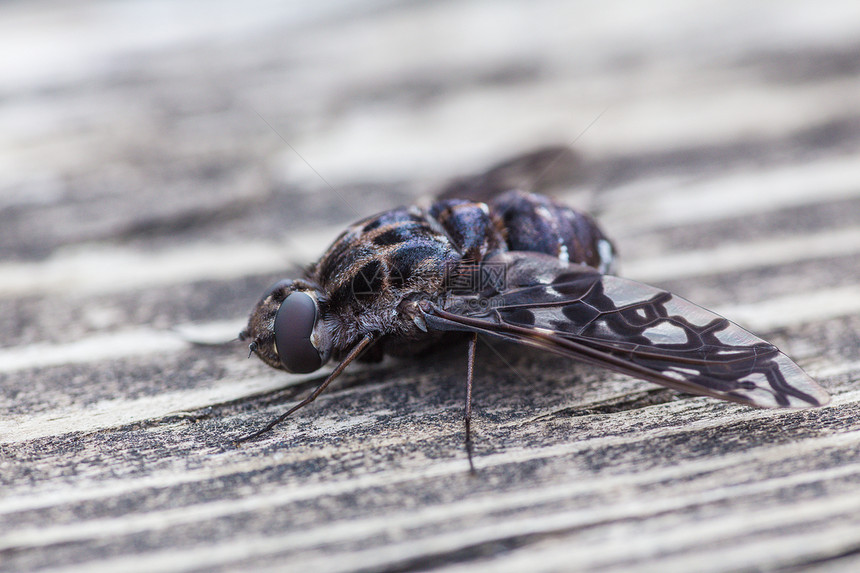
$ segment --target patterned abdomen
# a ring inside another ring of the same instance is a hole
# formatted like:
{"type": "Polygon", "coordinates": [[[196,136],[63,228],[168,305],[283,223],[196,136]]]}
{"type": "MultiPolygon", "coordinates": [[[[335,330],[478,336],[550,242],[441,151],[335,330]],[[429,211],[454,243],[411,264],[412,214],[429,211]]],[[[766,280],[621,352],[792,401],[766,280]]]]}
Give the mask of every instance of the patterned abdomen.
{"type": "Polygon", "coordinates": [[[504,241],[492,217],[486,203],[457,199],[444,199],[434,203],[429,210],[429,215],[442,226],[445,232],[462,255],[466,262],[475,262],[481,260],[490,253],[504,246],[504,241]]]}
{"type": "Polygon", "coordinates": [[[589,265],[603,273],[613,273],[615,254],[614,246],[604,235],[593,218],[588,215],[565,206],[545,196],[519,191],[508,191],[490,202],[491,214],[499,218],[504,226],[508,248],[512,251],[527,251],[549,254],[564,262],[589,265]]]}

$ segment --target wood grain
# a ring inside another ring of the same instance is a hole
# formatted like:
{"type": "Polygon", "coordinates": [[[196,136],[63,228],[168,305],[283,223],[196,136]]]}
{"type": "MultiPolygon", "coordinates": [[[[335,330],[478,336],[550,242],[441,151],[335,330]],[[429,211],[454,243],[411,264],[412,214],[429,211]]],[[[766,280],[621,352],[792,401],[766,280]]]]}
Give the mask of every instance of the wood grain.
{"type": "Polygon", "coordinates": [[[458,3],[338,2],[315,5],[174,3],[5,3],[0,13],[0,136],[0,571],[576,571],[649,571],[852,570],[860,565],[860,121],[859,12],[855,2],[651,2],[639,8],[619,3],[492,3],[472,0],[458,3]],[[413,361],[352,368],[317,401],[262,440],[235,448],[231,441],[275,416],[319,383],[321,374],[295,377],[269,370],[231,341],[262,289],[313,260],[346,224],[359,217],[423,198],[449,180],[543,144],[572,144],[582,160],[577,184],[558,191],[566,201],[596,213],[622,252],[622,274],[670,289],[747,326],[782,348],[834,395],[832,405],[811,411],[765,411],[685,395],[525,349],[480,342],[474,400],[475,476],[469,475],[463,444],[465,345],[413,361]]]}

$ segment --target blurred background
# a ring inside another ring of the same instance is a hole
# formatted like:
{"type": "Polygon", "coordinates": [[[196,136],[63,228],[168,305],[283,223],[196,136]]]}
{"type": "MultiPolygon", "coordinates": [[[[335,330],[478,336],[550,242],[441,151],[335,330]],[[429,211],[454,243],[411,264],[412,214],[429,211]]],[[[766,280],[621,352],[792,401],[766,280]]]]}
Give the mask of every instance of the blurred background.
{"type": "Polygon", "coordinates": [[[100,1],[6,0],[0,4],[0,474],[7,502],[0,502],[0,517],[15,536],[0,538],[0,569],[72,564],[113,556],[105,570],[171,570],[241,562],[249,551],[274,568],[291,546],[291,565],[328,570],[403,565],[399,558],[444,546],[456,550],[480,526],[500,521],[483,513],[487,498],[504,512],[511,531],[533,531],[532,516],[589,524],[583,536],[572,529],[543,546],[557,569],[575,554],[581,565],[647,563],[686,534],[689,571],[707,554],[741,568],[811,560],[821,546],[780,533],[785,522],[799,531],[819,530],[838,551],[850,537],[856,492],[810,476],[822,498],[779,493],[787,480],[801,478],[790,450],[767,450],[769,439],[835,451],[829,469],[855,480],[856,444],[856,382],[860,368],[860,2],[831,0],[468,1],[100,1]],[[201,346],[233,339],[262,290],[276,279],[297,275],[350,221],[429,196],[448,180],[547,144],[571,145],[578,155],[577,176],[559,192],[562,200],[595,213],[621,253],[621,274],[671,289],[774,340],[837,397],[837,407],[778,420],[736,406],[689,400],[619,376],[526,356],[516,363],[529,385],[485,351],[484,380],[476,395],[478,464],[492,477],[480,485],[462,479],[462,360],[384,369],[384,375],[349,374],[301,419],[268,441],[240,450],[225,448],[225,439],[267,419],[300,394],[274,394],[260,403],[242,402],[252,395],[294,384],[304,393],[315,379],[287,376],[248,359],[241,345],[201,346]],[[646,518],[660,500],[678,501],[667,482],[689,483],[692,505],[720,484],[756,482],[770,471],[772,504],[735,508],[733,492],[708,507],[710,527],[688,512],[666,527],[646,518]],[[364,517],[355,500],[371,500],[390,514],[359,546],[376,548],[359,560],[349,551],[319,551],[319,539],[334,539],[364,517]],[[415,491],[438,514],[467,516],[438,528],[458,538],[446,541],[411,518],[415,491]],[[371,480],[342,499],[307,486],[357,476],[371,480]],[[590,511],[596,500],[611,514],[631,517],[640,545],[590,511]],[[773,516],[761,535],[728,540],[728,531],[773,516]],[[677,443],[653,441],[643,427],[678,433],[677,443]],[[713,539],[749,550],[732,562],[713,539]],[[738,461],[746,453],[757,460],[780,458],[768,469],[738,461]],[[696,433],[706,407],[715,435],[696,433]],[[721,436],[723,416],[747,416],[721,436]],[[665,475],[639,474],[663,459],[665,475]],[[172,508],[191,508],[174,528],[172,508]],[[155,558],[168,548],[187,561],[155,558]],[[784,515],[780,504],[790,499],[800,504],[784,515]],[[824,525],[809,528],[805,519],[814,513],[824,525]],[[138,551],[152,551],[152,561],[137,561],[138,551]],[[127,515],[124,498],[141,500],[127,515]],[[713,470],[713,482],[691,481],[713,470]],[[289,500],[308,493],[298,510],[289,500]],[[388,502],[373,496],[390,486],[388,502]],[[629,406],[602,406],[617,398],[629,406]]]}
{"type": "Polygon", "coordinates": [[[282,233],[295,237],[321,222],[338,223],[410,200],[453,175],[473,170],[536,145],[570,142],[592,165],[587,188],[610,190],[634,179],[664,174],[690,182],[718,172],[750,170],[763,162],[794,164],[827,154],[856,152],[858,141],[857,97],[860,92],[860,6],[851,1],[653,2],[641,6],[623,2],[504,1],[430,2],[365,1],[287,2],[257,0],[245,3],[189,1],[55,2],[38,0],[0,4],[0,252],[7,261],[47,256],[63,245],[161,235],[167,245],[186,238],[180,232],[205,225],[206,242],[232,240],[243,222],[224,223],[223,217],[244,218],[243,237],[268,240],[282,233]],[[334,197],[322,178],[346,197],[362,197],[348,204],[334,197]]]}

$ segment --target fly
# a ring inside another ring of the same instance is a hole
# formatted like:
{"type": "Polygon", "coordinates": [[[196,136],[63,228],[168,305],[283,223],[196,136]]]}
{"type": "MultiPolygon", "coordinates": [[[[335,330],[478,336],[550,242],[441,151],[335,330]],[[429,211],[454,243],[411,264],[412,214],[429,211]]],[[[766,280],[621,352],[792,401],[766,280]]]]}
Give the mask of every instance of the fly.
{"type": "Polygon", "coordinates": [[[825,405],[830,396],[779,349],[720,316],[665,290],[615,276],[616,249],[592,217],[546,196],[516,189],[526,179],[542,176],[566,149],[552,148],[516,158],[475,177],[454,182],[428,207],[401,207],[361,220],[345,230],[302,278],[279,281],[259,300],[240,339],[250,341],[249,350],[270,366],[295,373],[310,373],[333,359],[339,362],[333,372],[306,398],[240,442],[257,438],[315,399],[354,360],[380,361],[384,355],[413,356],[464,335],[468,340],[465,421],[466,448],[472,468],[471,399],[476,343],[479,335],[532,346],[682,391],[765,408],[804,408],[825,405]]]}

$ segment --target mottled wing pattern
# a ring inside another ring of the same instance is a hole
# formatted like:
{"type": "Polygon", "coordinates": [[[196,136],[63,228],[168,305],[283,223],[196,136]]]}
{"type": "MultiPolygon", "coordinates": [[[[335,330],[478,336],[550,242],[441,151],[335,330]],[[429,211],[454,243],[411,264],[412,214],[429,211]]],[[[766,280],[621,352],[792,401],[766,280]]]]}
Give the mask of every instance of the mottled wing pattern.
{"type": "Polygon", "coordinates": [[[669,292],[637,282],[599,273],[587,267],[562,263],[551,257],[527,253],[505,253],[485,262],[482,268],[484,288],[480,294],[449,296],[443,305],[432,306],[426,317],[429,327],[441,330],[465,330],[487,334],[538,347],[682,391],[763,407],[801,408],[821,405],[830,401],[827,393],[776,347],[720,316],[669,292]]]}

